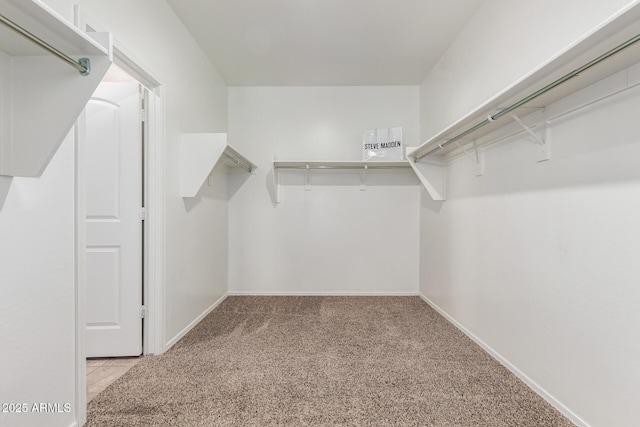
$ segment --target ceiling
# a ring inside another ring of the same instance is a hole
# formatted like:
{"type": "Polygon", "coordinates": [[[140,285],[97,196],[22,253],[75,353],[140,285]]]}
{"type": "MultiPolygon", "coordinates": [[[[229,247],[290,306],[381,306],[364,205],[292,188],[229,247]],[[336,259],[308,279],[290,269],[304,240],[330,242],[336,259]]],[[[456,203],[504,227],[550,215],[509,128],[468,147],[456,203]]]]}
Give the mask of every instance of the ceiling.
{"type": "Polygon", "coordinates": [[[482,0],[166,0],[230,86],[373,85],[418,85],[452,42],[482,2],[482,0]]]}

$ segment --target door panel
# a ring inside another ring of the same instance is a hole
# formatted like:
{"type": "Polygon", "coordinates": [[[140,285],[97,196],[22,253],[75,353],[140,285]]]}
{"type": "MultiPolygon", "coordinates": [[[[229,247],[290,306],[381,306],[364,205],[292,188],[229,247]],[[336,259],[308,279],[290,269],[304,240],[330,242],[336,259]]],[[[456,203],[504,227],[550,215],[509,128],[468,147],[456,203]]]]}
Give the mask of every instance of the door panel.
{"type": "Polygon", "coordinates": [[[120,286],[119,279],[122,274],[120,266],[121,264],[121,252],[119,247],[88,247],[86,256],[87,266],[87,280],[91,287],[90,297],[87,306],[89,317],[88,321],[93,327],[102,326],[116,327],[122,323],[119,307],[120,293],[120,286]]]}
{"type": "Polygon", "coordinates": [[[86,126],[87,216],[86,220],[87,246],[86,251],[87,293],[87,357],[132,356],[142,354],[142,320],[140,314],[142,303],[142,223],[140,214],[142,205],[142,137],[141,132],[139,84],[132,82],[102,82],[86,107],[86,126]]]}
{"type": "Polygon", "coordinates": [[[121,106],[112,104],[94,97],[90,102],[87,115],[91,114],[87,124],[90,129],[90,146],[88,150],[87,166],[89,170],[88,176],[87,187],[90,191],[87,194],[87,216],[88,220],[110,218],[119,220],[120,212],[120,143],[118,139],[119,125],[119,118],[121,111],[121,106]]]}

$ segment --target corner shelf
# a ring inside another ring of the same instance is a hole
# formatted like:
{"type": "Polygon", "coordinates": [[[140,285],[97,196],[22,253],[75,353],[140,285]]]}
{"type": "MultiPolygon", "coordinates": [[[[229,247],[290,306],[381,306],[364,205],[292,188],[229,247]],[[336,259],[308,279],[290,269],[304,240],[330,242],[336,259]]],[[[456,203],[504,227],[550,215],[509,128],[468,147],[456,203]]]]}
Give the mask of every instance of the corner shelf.
{"type": "Polygon", "coordinates": [[[484,137],[500,129],[520,129],[515,133],[528,132],[539,146],[536,161],[550,160],[550,141],[545,134],[546,118],[544,111],[545,107],[576,92],[604,79],[637,63],[640,56],[640,43],[635,43],[575,77],[523,104],[519,103],[552,83],[595,60],[620,45],[635,38],[640,32],[640,4],[635,4],[591,32],[560,53],[466,115],[448,127],[442,130],[417,147],[407,150],[406,156],[433,200],[445,200],[446,177],[445,172],[447,163],[467,153],[476,152],[478,166],[477,177],[484,174],[482,146],[492,143],[484,137]],[[492,116],[512,105],[519,107],[511,111],[513,120],[503,118],[492,120],[492,116]],[[451,139],[457,140],[457,144],[444,145],[451,139]],[[526,123],[519,119],[527,116],[526,123]]]}
{"type": "Polygon", "coordinates": [[[276,203],[281,203],[280,180],[280,170],[297,170],[305,173],[305,190],[311,190],[310,178],[309,175],[312,170],[358,170],[362,173],[361,182],[361,189],[366,189],[366,173],[368,170],[393,169],[407,169],[411,168],[410,164],[407,160],[399,161],[304,161],[299,161],[295,160],[287,161],[273,160],[274,178],[274,185],[276,189],[276,203]]]}
{"type": "Polygon", "coordinates": [[[244,170],[249,173],[253,173],[257,166],[228,144],[226,133],[195,133],[182,135],[182,174],[181,197],[195,197],[208,177],[222,167],[227,171],[244,170]]]}
{"type": "Polygon", "coordinates": [[[96,88],[112,63],[112,43],[110,33],[92,33],[91,37],[74,27],[39,0],[0,0],[0,13],[21,27],[68,56],[88,58],[92,72],[85,76],[4,25],[0,23],[0,175],[13,176],[40,176],[77,119],[96,88]]]}

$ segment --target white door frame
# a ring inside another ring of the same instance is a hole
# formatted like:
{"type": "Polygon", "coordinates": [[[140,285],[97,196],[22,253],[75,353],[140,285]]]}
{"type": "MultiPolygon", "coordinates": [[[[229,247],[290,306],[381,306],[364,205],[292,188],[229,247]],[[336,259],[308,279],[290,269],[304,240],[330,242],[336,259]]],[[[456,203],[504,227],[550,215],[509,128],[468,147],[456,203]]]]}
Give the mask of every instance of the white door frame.
{"type": "MultiPolygon", "coordinates": [[[[143,290],[146,315],[143,324],[143,354],[162,354],[166,349],[164,321],[165,293],[165,280],[164,273],[165,257],[164,210],[166,193],[165,188],[165,162],[164,107],[165,91],[157,79],[153,78],[153,74],[114,37],[114,61],[147,87],[149,95],[146,99],[146,111],[144,147],[145,159],[144,195],[146,212],[146,218],[143,224],[144,234],[143,290]]],[[[86,275],[85,266],[86,227],[85,222],[86,210],[85,131],[85,117],[84,112],[78,118],[75,128],[75,318],[76,327],[75,352],[76,391],[75,414],[78,425],[82,426],[86,421],[86,365],[85,338],[86,275]]],[[[75,25],[83,31],[89,29],[93,31],[108,32],[104,28],[81,12],[76,5],[75,10],[75,25]]]]}

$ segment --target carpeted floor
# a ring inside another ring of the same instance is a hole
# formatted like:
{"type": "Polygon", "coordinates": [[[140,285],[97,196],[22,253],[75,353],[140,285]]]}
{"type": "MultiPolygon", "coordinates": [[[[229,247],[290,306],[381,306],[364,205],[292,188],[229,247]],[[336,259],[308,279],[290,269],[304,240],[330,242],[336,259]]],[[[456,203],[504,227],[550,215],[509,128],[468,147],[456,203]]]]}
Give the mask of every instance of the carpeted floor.
{"type": "Polygon", "coordinates": [[[569,421],[427,305],[419,297],[246,297],[234,296],[228,298],[170,350],[162,356],[146,357],[89,404],[87,427],[177,426],[437,426],[572,426],[569,421]]]}

